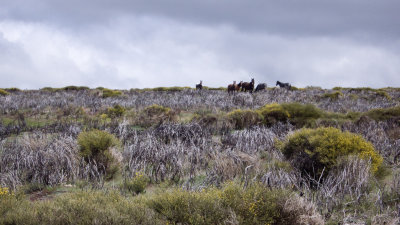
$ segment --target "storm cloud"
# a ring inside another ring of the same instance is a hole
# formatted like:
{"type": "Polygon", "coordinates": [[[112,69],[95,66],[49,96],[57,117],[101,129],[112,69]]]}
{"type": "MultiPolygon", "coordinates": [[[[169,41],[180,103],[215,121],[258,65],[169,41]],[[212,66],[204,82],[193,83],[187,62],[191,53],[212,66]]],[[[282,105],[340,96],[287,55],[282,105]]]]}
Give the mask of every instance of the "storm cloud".
{"type": "Polygon", "coordinates": [[[311,85],[329,88],[335,86],[368,86],[373,87],[400,86],[400,16],[398,12],[400,2],[393,0],[382,1],[348,0],[328,1],[322,0],[245,1],[233,0],[209,1],[183,1],[179,0],[163,1],[126,1],[122,0],[108,1],[14,0],[2,0],[0,11],[0,87],[39,88],[46,86],[60,87],[69,85],[102,86],[113,88],[137,88],[161,86],[192,86],[200,80],[207,86],[225,86],[233,81],[248,80],[253,77],[259,82],[266,82],[272,86],[277,79],[300,87],[311,85]]]}

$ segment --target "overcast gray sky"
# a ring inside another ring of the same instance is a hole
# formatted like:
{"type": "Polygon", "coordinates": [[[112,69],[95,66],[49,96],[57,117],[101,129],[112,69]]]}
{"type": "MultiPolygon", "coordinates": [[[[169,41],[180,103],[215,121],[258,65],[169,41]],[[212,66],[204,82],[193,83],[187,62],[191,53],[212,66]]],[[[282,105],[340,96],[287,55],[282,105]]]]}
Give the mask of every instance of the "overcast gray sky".
{"type": "Polygon", "coordinates": [[[100,86],[125,89],[164,86],[193,86],[202,79],[204,85],[216,87],[225,86],[233,81],[248,81],[254,76],[256,83],[264,82],[273,87],[277,80],[301,87],[313,85],[328,88],[336,86],[353,87],[373,87],[400,86],[400,1],[396,0],[241,0],[96,0],[0,0],[0,87],[13,87],[35,89],[47,86],[60,87],[71,85],[100,86]]]}

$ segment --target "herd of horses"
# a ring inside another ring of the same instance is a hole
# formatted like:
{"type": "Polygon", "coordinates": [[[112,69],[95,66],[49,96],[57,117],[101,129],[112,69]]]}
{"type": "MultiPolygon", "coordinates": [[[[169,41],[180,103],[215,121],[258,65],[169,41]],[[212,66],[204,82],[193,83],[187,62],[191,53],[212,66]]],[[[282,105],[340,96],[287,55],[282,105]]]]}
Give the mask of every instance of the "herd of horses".
{"type": "MultiPolygon", "coordinates": [[[[233,81],[233,83],[228,85],[227,90],[229,94],[241,91],[243,92],[247,92],[248,90],[251,94],[254,90],[254,88],[255,82],[253,77],[250,82],[246,82],[240,81],[237,85],[236,81],[233,81]]],[[[283,83],[279,81],[277,81],[276,84],[277,87],[279,85],[280,88],[284,88],[288,90],[292,89],[291,88],[291,85],[288,83],[283,83]]],[[[267,84],[265,83],[259,83],[255,89],[255,92],[261,91],[266,89],[267,88],[267,84]]],[[[199,84],[196,84],[196,88],[197,90],[201,90],[203,87],[202,82],[201,80],[199,84]]]]}

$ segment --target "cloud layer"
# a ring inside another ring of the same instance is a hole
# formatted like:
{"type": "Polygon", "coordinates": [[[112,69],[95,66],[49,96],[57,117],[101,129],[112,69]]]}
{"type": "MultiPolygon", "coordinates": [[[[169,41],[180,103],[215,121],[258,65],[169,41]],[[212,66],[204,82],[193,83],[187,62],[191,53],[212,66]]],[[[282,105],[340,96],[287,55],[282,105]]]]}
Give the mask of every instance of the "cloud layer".
{"type": "Polygon", "coordinates": [[[400,50],[399,25],[400,17],[395,10],[400,4],[395,1],[319,1],[315,0],[297,1],[254,1],[246,4],[242,1],[177,1],[148,1],[144,3],[132,1],[33,1],[5,0],[5,8],[0,9],[0,87],[39,88],[46,86],[60,87],[68,85],[103,86],[113,88],[137,88],[163,86],[192,86],[200,80],[207,86],[225,86],[233,81],[248,80],[253,77],[259,82],[265,82],[273,86],[277,79],[298,86],[312,85],[325,87],[344,86],[369,86],[373,87],[400,86],[400,50]]]}

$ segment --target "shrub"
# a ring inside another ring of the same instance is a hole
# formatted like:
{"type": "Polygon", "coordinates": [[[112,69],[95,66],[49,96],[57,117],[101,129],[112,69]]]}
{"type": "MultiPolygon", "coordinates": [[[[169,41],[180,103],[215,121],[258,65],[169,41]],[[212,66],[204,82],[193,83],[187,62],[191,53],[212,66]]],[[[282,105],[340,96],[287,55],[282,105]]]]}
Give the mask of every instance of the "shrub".
{"type": "Polygon", "coordinates": [[[119,140],[113,135],[104,131],[96,130],[85,132],[81,132],[78,136],[78,143],[81,156],[89,163],[93,160],[95,160],[97,164],[100,171],[105,173],[108,177],[106,178],[112,178],[117,171],[117,167],[115,164],[115,160],[110,150],[111,147],[115,147],[120,145],[119,140]]]}
{"type": "Polygon", "coordinates": [[[4,196],[8,196],[10,193],[8,188],[6,187],[1,187],[0,185],[0,198],[4,196]]]}
{"type": "Polygon", "coordinates": [[[263,117],[263,122],[267,125],[272,125],[277,122],[286,122],[288,121],[297,127],[301,127],[305,125],[311,126],[315,121],[317,119],[323,116],[323,112],[312,104],[288,103],[282,104],[272,104],[266,105],[257,110],[263,117]]]}
{"type": "Polygon", "coordinates": [[[149,127],[154,125],[158,125],[163,123],[166,122],[176,121],[177,119],[175,114],[170,108],[154,104],[154,105],[149,106],[142,110],[139,114],[137,118],[137,124],[144,127],[149,127]]]}
{"type": "Polygon", "coordinates": [[[398,107],[387,108],[385,109],[379,108],[381,109],[373,109],[365,113],[365,115],[377,121],[383,121],[391,119],[396,119],[400,118],[400,106],[396,106],[398,107]]]}
{"type": "Polygon", "coordinates": [[[7,91],[8,92],[14,93],[15,92],[20,92],[22,91],[18,88],[14,87],[10,88],[4,88],[3,90],[7,91]]]}
{"type": "Polygon", "coordinates": [[[237,109],[227,114],[227,116],[232,122],[232,123],[235,127],[235,129],[242,129],[250,127],[259,124],[262,120],[262,116],[257,112],[250,110],[245,110],[237,109]]]}
{"type": "Polygon", "coordinates": [[[263,123],[269,126],[270,126],[278,122],[287,122],[288,118],[289,120],[290,115],[288,111],[284,109],[282,105],[274,103],[275,104],[269,104],[264,106],[257,110],[262,116],[263,118],[263,123]]]}
{"type": "Polygon", "coordinates": [[[104,88],[102,91],[103,91],[103,98],[114,97],[116,97],[122,95],[122,92],[117,90],[112,90],[104,88]]]}
{"type": "MultiPolygon", "coordinates": [[[[223,91],[227,91],[227,88],[225,87],[208,87],[205,89],[212,90],[223,91]]],[[[203,88],[204,90],[204,87],[203,88]]]]}
{"type": "Polygon", "coordinates": [[[147,176],[141,173],[137,172],[136,172],[135,176],[132,178],[128,180],[125,180],[122,186],[122,188],[133,194],[139,194],[145,191],[145,189],[147,186],[150,180],[147,176]]]}
{"type": "Polygon", "coordinates": [[[75,91],[84,90],[88,90],[91,88],[84,86],[67,86],[61,89],[64,89],[62,90],[69,91],[75,91]]]}
{"type": "Polygon", "coordinates": [[[336,128],[328,127],[329,128],[307,129],[302,129],[289,136],[283,145],[282,150],[286,158],[290,159],[293,163],[295,167],[299,168],[303,173],[307,173],[313,176],[317,177],[321,174],[323,169],[325,168],[324,174],[336,165],[339,158],[350,155],[355,155],[363,159],[371,160],[372,164],[371,169],[373,173],[377,172],[382,163],[383,159],[374,149],[373,145],[369,142],[366,141],[359,135],[348,132],[343,132],[336,128]]]}
{"type": "Polygon", "coordinates": [[[41,90],[41,91],[56,92],[62,90],[59,88],[45,87],[39,90],[41,90]]]}
{"type": "Polygon", "coordinates": [[[281,191],[277,190],[270,190],[261,184],[255,183],[244,189],[239,185],[238,185],[231,182],[226,184],[222,191],[221,197],[224,205],[232,209],[236,214],[239,224],[283,224],[284,220],[280,216],[278,201],[279,199],[284,198],[285,194],[281,191]]]}
{"type": "Polygon", "coordinates": [[[172,92],[177,91],[181,91],[187,88],[191,89],[189,88],[191,87],[180,87],[174,86],[176,87],[157,87],[150,90],[155,91],[170,91],[172,92]]]}
{"type": "Polygon", "coordinates": [[[117,104],[118,105],[114,105],[114,107],[110,108],[108,108],[107,113],[107,115],[111,118],[116,118],[120,117],[125,113],[126,109],[123,107],[117,104]]]}
{"type": "Polygon", "coordinates": [[[77,192],[59,195],[47,201],[39,201],[31,202],[24,199],[10,198],[7,202],[0,200],[0,224],[52,224],[56,225],[73,224],[138,224],[144,225],[163,224],[157,217],[154,211],[148,208],[144,203],[127,198],[114,191],[107,193],[101,191],[75,191],[77,192]],[[3,206],[5,210],[2,210],[3,206]]]}
{"type": "Polygon", "coordinates": [[[392,98],[386,91],[382,90],[377,90],[375,94],[377,96],[383,97],[387,99],[387,100],[391,100],[392,98]]]}
{"type": "Polygon", "coordinates": [[[161,215],[166,219],[174,224],[216,224],[222,224],[228,217],[228,211],[223,206],[221,200],[218,195],[221,192],[215,188],[209,188],[199,192],[192,192],[179,189],[175,189],[158,194],[148,202],[149,207],[151,208],[161,215]]]}
{"type": "Polygon", "coordinates": [[[322,98],[328,98],[332,100],[338,100],[340,96],[343,96],[343,93],[339,91],[336,91],[332,93],[326,93],[322,95],[322,98]]]}
{"type": "Polygon", "coordinates": [[[10,94],[10,93],[4,90],[5,89],[0,89],[0,96],[5,96],[10,94]]]}

